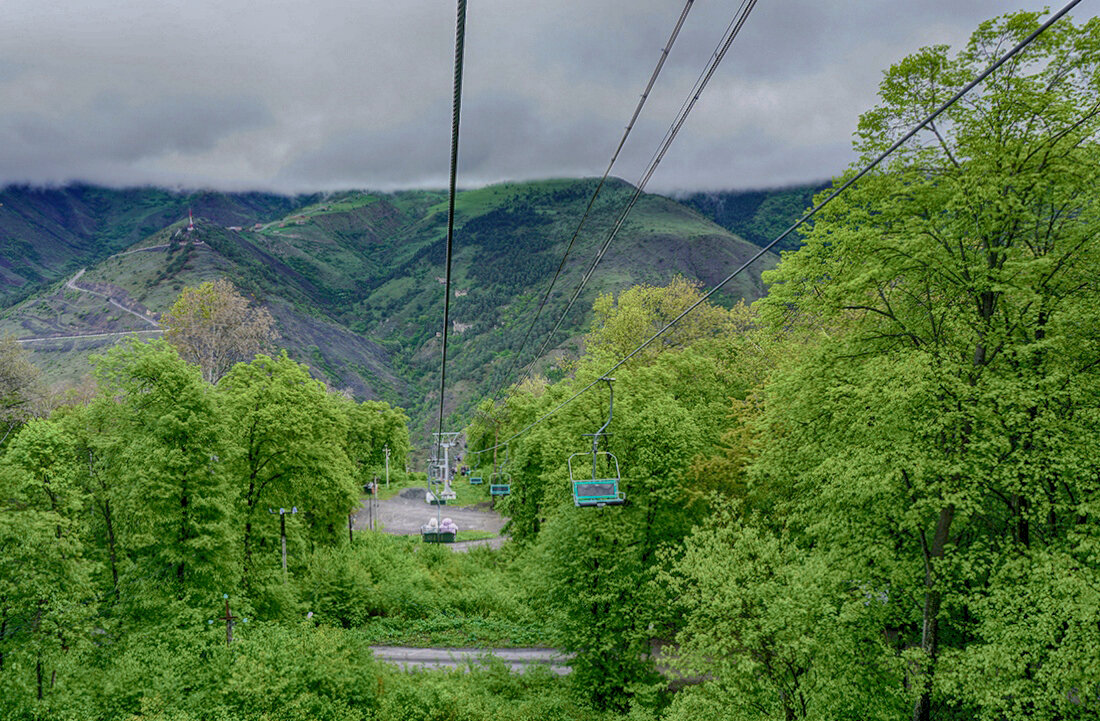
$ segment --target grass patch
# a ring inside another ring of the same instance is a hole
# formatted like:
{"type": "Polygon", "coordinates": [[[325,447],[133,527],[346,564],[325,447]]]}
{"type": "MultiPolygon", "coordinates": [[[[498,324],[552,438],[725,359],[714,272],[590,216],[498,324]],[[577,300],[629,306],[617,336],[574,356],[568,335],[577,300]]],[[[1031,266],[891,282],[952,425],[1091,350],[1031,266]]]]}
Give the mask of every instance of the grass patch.
{"type": "Polygon", "coordinates": [[[456,541],[460,542],[465,541],[472,541],[492,539],[498,537],[496,533],[490,531],[478,530],[459,530],[456,535],[456,541]]]}

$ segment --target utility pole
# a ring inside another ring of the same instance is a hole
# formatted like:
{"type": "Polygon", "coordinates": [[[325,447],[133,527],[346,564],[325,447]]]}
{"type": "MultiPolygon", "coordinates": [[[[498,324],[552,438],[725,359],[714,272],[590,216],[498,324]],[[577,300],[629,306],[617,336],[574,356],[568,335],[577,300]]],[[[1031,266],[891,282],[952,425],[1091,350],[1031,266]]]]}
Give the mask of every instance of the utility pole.
{"type": "MultiPolygon", "coordinates": [[[[288,509],[282,508],[278,508],[278,514],[280,518],[281,552],[282,558],[282,566],[284,585],[287,581],[287,550],[286,537],[285,516],[288,509]]],[[[297,507],[293,507],[289,512],[293,514],[298,512],[297,507]]],[[[268,508],[269,513],[275,514],[276,510],[272,508],[268,508]]]]}
{"type": "Polygon", "coordinates": [[[227,594],[223,594],[223,598],[225,599],[225,615],[218,620],[224,620],[226,623],[227,647],[232,643],[232,634],[233,624],[236,619],[236,617],[231,614],[227,594]]]}
{"type": "Polygon", "coordinates": [[[385,462],[385,466],[386,488],[389,489],[390,485],[389,474],[389,470],[390,450],[387,445],[384,446],[385,462]]]}
{"type": "Polygon", "coordinates": [[[379,481],[378,477],[374,477],[373,481],[370,487],[370,497],[368,503],[369,514],[368,519],[369,529],[373,531],[376,529],[376,523],[377,503],[376,499],[379,488],[379,481]]]}

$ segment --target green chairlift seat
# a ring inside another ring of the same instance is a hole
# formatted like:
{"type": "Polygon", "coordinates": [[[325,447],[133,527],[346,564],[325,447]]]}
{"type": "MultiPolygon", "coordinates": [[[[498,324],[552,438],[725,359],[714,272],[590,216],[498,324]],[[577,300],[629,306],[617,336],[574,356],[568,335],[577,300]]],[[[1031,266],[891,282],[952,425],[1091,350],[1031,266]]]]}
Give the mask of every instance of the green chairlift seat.
{"type": "Polygon", "coordinates": [[[483,483],[483,477],[479,475],[479,476],[470,475],[469,480],[470,485],[479,485],[483,483]]]}
{"type": "Polygon", "coordinates": [[[503,472],[493,472],[490,478],[490,496],[505,496],[510,495],[510,485],[511,477],[509,473],[503,472]]]}
{"type": "Polygon", "coordinates": [[[625,499],[624,494],[618,490],[618,479],[600,479],[596,480],[587,480],[573,481],[573,494],[575,506],[588,506],[615,505],[623,503],[625,499]]]}
{"type": "Polygon", "coordinates": [[[432,530],[427,530],[422,528],[422,540],[426,543],[455,543],[456,533],[452,532],[439,531],[438,529],[432,530]]]}
{"type": "Polygon", "coordinates": [[[576,507],[615,505],[623,504],[626,496],[619,488],[620,474],[616,456],[610,453],[601,451],[596,453],[577,453],[570,456],[568,462],[574,502],[576,507]],[[573,464],[575,459],[584,459],[585,475],[580,474],[580,462],[575,473],[573,464]],[[588,467],[592,469],[591,477],[586,476],[588,467]]]}

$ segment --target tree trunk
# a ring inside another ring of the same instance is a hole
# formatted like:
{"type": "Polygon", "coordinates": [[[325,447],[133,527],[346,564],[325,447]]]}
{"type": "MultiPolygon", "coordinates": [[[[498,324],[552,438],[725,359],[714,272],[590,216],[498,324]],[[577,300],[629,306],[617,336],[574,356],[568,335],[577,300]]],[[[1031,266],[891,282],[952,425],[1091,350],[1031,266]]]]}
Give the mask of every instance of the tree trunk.
{"type": "Polygon", "coordinates": [[[252,532],[251,516],[256,500],[254,497],[255,489],[255,473],[254,471],[249,484],[248,493],[246,497],[246,521],[243,540],[244,559],[242,566],[242,586],[249,589],[248,580],[251,562],[251,550],[252,532]]]}
{"type": "Polygon", "coordinates": [[[249,587],[248,582],[249,573],[251,562],[251,545],[252,525],[250,520],[246,520],[244,537],[243,541],[244,545],[244,560],[242,570],[242,586],[247,589],[249,587]]]}
{"type": "Polygon", "coordinates": [[[921,532],[921,540],[925,566],[925,585],[926,589],[923,610],[921,647],[925,654],[924,668],[918,667],[917,671],[924,677],[920,679],[923,689],[914,705],[912,717],[913,721],[930,721],[930,706],[931,686],[938,650],[938,615],[943,597],[936,586],[933,564],[935,560],[943,557],[948,540],[955,510],[953,506],[949,505],[940,511],[931,547],[928,546],[926,536],[921,532]]]}
{"type": "Polygon", "coordinates": [[[120,593],[118,575],[115,535],[113,529],[113,523],[109,501],[105,497],[103,505],[108,544],[110,568],[112,575],[115,598],[119,601],[120,593]]]}
{"type": "MultiPolygon", "coordinates": [[[[0,672],[2,672],[4,665],[3,642],[6,630],[8,619],[8,608],[5,603],[2,607],[2,615],[0,615],[0,672]]],[[[0,599],[0,604],[7,600],[5,599],[0,599]]]]}
{"type": "MultiPolygon", "coordinates": [[[[178,542],[180,549],[181,558],[185,557],[184,550],[184,546],[189,539],[188,526],[188,509],[189,501],[187,493],[186,474],[185,476],[180,494],[180,506],[181,512],[178,542]]],[[[186,562],[182,559],[177,565],[176,574],[181,594],[186,570],[186,562]]]]}

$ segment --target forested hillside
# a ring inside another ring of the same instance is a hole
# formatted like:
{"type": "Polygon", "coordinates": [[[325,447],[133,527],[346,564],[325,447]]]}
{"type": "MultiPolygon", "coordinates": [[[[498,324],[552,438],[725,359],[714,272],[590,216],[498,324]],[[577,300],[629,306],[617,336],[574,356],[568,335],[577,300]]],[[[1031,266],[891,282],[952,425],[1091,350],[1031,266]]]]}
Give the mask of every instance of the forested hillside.
{"type": "MultiPolygon", "coordinates": [[[[75,287],[59,282],[4,312],[0,329],[22,338],[46,338],[31,344],[37,361],[53,377],[75,380],[88,372],[87,353],[117,341],[103,333],[156,329],[156,323],[119,310],[110,301],[135,309],[152,321],[186,288],[217,277],[227,278],[271,310],[287,350],[328,383],[362,398],[380,398],[402,405],[420,422],[434,402],[437,382],[446,206],[443,192],[412,191],[389,194],[350,192],[309,199],[222,195],[177,196],[154,190],[121,192],[78,188],[41,195],[40,203],[70,204],[94,195],[143,209],[142,222],[169,216],[172,220],[134,245],[102,244],[117,254],[104,258],[99,246],[48,245],[44,238],[33,237],[59,257],[51,268],[87,269],[75,287]],[[192,200],[197,218],[194,231],[186,232],[186,206],[192,200]],[[270,222],[260,222],[277,206],[295,210],[270,222]]],[[[450,402],[460,409],[501,385],[531,321],[534,308],[557,267],[596,182],[563,180],[491,186],[458,194],[453,289],[451,352],[452,374],[463,382],[450,402]]],[[[549,352],[577,356],[576,335],[586,328],[592,302],[599,293],[624,289],[637,282],[663,283],[678,274],[709,285],[753,253],[752,246],[669,199],[646,194],[636,206],[584,293],[547,347],[549,352]]],[[[604,189],[576,243],[551,300],[531,335],[539,342],[550,332],[580,277],[633,190],[615,180],[604,189]]],[[[775,263],[770,256],[722,294],[723,303],[756,299],[764,292],[758,273],[775,263]]],[[[22,218],[33,192],[22,190],[17,207],[22,218]]],[[[60,215],[54,232],[71,234],[60,215]]],[[[524,348],[523,368],[539,345],[524,348]]],[[[123,224],[112,226],[120,236],[132,230],[123,224]]]]}
{"type": "Polygon", "coordinates": [[[185,216],[190,208],[197,214],[224,225],[238,225],[273,219],[286,213],[310,199],[259,193],[177,193],[151,188],[118,190],[86,185],[76,185],[62,188],[7,187],[0,190],[0,309],[39,290],[42,284],[53,282],[126,248],[185,216]]]}
{"type": "MultiPolygon", "coordinates": [[[[764,190],[722,191],[699,192],[677,197],[679,201],[730,231],[756,245],[764,247],[786,230],[811,207],[814,194],[828,186],[824,183],[764,190]]],[[[776,246],[777,251],[797,249],[801,243],[799,235],[792,235],[787,237],[776,246]]]]}

